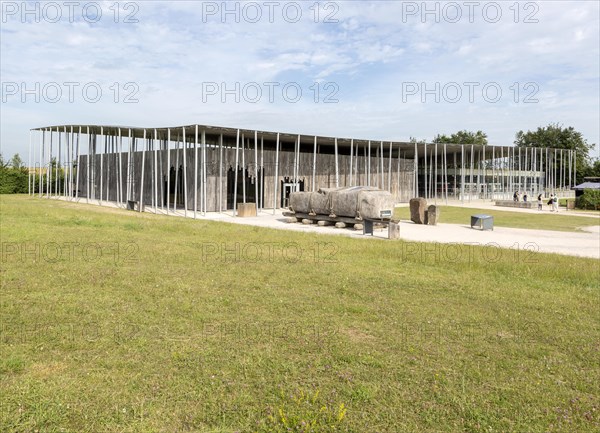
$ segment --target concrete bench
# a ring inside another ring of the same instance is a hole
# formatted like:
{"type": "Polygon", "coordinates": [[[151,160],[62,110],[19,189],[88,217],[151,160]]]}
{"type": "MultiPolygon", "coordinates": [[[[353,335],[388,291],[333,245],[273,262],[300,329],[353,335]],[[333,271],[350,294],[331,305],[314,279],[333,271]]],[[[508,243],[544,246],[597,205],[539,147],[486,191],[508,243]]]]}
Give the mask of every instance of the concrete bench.
{"type": "Polygon", "coordinates": [[[499,201],[495,201],[495,206],[510,207],[517,208],[532,209],[537,207],[537,203],[535,203],[531,201],[525,202],[521,201],[505,200],[501,200],[499,201]]]}
{"type": "Polygon", "coordinates": [[[493,230],[493,225],[494,221],[493,216],[485,214],[477,214],[471,216],[471,228],[478,226],[482,230],[493,230]]]}

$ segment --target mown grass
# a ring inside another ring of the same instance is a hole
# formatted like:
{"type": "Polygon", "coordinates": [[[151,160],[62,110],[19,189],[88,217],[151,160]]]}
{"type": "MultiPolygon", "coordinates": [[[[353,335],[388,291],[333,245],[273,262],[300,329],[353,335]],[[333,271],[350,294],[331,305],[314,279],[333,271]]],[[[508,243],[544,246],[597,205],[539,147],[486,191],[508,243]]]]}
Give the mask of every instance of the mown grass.
{"type": "MultiPolygon", "coordinates": [[[[581,227],[589,226],[600,225],[600,219],[584,216],[568,215],[567,211],[563,209],[564,214],[558,214],[549,212],[544,205],[544,211],[539,212],[535,209],[530,210],[530,213],[491,209],[466,208],[454,206],[442,206],[440,208],[440,223],[470,225],[470,215],[481,214],[494,215],[494,225],[503,227],[558,231],[569,231],[574,232],[581,231],[581,227]]],[[[395,217],[401,219],[410,220],[410,211],[408,207],[399,207],[395,209],[395,217]]]]}
{"type": "Polygon", "coordinates": [[[2,247],[1,274],[1,432],[458,432],[592,432],[600,430],[600,336],[598,260],[470,246],[449,251],[447,246],[345,238],[159,216],[27,197],[0,196],[2,247]]]}

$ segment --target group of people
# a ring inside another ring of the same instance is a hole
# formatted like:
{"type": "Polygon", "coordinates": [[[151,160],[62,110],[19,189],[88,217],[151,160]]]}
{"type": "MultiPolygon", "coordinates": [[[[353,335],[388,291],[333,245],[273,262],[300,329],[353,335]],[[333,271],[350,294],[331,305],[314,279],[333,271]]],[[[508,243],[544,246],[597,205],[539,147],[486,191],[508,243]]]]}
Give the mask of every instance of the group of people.
{"type": "MultiPolygon", "coordinates": [[[[555,194],[550,194],[549,200],[548,200],[547,204],[550,208],[550,211],[554,211],[559,212],[558,205],[558,196],[555,194]]],[[[516,191],[513,195],[513,200],[517,202],[522,200],[524,202],[528,202],[528,196],[526,191],[521,195],[520,191],[516,191]]],[[[538,211],[543,211],[543,195],[544,194],[540,193],[537,198],[538,207],[538,211]]]]}

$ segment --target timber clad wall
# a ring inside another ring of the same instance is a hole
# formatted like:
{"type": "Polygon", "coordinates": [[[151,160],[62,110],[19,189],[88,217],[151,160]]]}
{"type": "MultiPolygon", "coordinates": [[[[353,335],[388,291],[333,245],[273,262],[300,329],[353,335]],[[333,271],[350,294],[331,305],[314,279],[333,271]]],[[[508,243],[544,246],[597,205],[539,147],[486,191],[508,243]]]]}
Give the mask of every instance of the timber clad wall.
{"type": "MultiPolygon", "coordinates": [[[[132,160],[129,166],[129,178],[127,178],[128,153],[96,155],[92,158],[82,154],[78,187],[79,197],[118,202],[118,188],[122,188],[124,198],[130,190],[130,199],[140,201],[142,151],[132,152],[132,160]],[[90,189],[88,193],[88,159],[95,162],[89,165],[89,179],[90,189]],[[119,156],[121,160],[120,180],[119,175],[119,156]]],[[[374,186],[391,192],[397,201],[408,201],[412,196],[414,177],[414,165],[412,160],[393,158],[386,157],[382,159],[371,155],[370,177],[368,175],[367,156],[353,156],[353,184],[374,186]]],[[[262,208],[273,208],[273,199],[275,191],[276,152],[272,150],[257,151],[258,171],[263,171],[262,186],[254,161],[254,149],[239,149],[239,168],[238,203],[243,201],[242,172],[241,160],[245,160],[246,184],[246,202],[253,201],[255,196],[260,200],[262,187],[262,208]]],[[[219,148],[209,147],[206,151],[206,170],[207,212],[231,209],[232,183],[227,176],[232,177],[235,164],[235,149],[223,148],[223,163],[219,163],[219,148]],[[219,188],[220,165],[223,169],[219,188]],[[228,207],[228,194],[231,201],[228,207]]],[[[300,153],[297,179],[305,191],[336,187],[335,170],[335,155],[318,154],[315,181],[313,185],[313,153],[300,153]]],[[[144,151],[144,171],[143,204],[147,206],[154,205],[156,175],[156,195],[158,206],[166,204],[167,176],[167,152],[159,149],[156,153],[156,172],[154,165],[154,151],[144,151]]],[[[170,149],[170,174],[169,185],[171,192],[168,203],[172,206],[177,196],[178,209],[184,205],[183,150],[170,149]]],[[[279,151],[277,206],[282,207],[282,182],[286,179],[293,179],[294,165],[294,151],[279,151]]],[[[195,198],[194,185],[195,152],[193,148],[187,150],[186,167],[187,177],[187,208],[193,211],[195,198]]],[[[350,186],[350,155],[338,155],[339,187],[350,186]]],[[[202,190],[202,176],[203,164],[198,150],[198,175],[196,208],[200,210],[202,190]]]]}

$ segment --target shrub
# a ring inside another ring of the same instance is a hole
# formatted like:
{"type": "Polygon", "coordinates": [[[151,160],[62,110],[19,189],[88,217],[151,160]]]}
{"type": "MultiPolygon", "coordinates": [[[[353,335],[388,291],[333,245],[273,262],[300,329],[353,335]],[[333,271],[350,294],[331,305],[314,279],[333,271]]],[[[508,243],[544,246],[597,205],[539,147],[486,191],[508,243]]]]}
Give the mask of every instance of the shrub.
{"type": "Polygon", "coordinates": [[[600,210],[600,190],[584,189],[584,194],[577,198],[576,207],[583,209],[600,210]]]}

